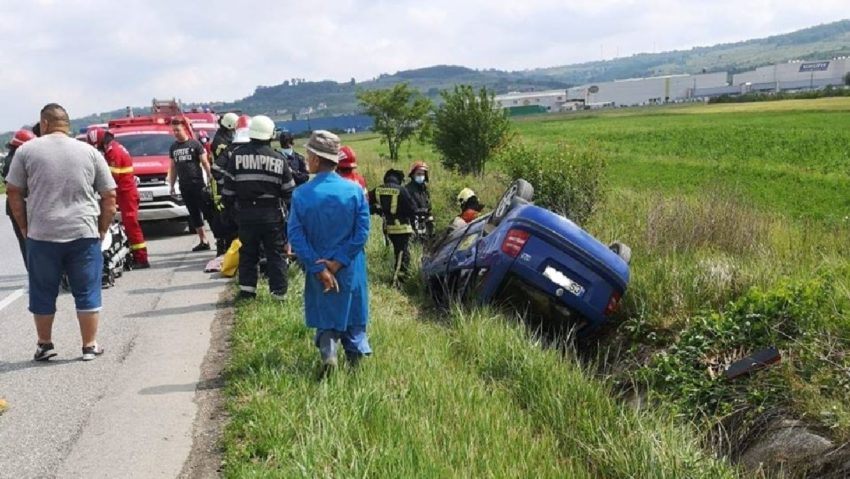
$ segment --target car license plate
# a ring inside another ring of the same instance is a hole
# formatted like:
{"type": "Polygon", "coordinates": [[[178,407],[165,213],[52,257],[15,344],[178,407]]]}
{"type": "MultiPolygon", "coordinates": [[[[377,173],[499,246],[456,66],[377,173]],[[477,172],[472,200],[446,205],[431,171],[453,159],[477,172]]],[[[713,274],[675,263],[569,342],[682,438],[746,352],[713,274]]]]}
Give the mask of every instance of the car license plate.
{"type": "Polygon", "coordinates": [[[542,275],[558,286],[568,291],[575,296],[582,296],[585,291],[584,287],[571,279],[566,275],[558,270],[550,266],[547,266],[542,275]]]}
{"type": "Polygon", "coordinates": [[[150,202],[154,200],[154,196],[152,191],[147,191],[141,190],[143,191],[139,191],[140,201],[143,202],[150,202]]]}

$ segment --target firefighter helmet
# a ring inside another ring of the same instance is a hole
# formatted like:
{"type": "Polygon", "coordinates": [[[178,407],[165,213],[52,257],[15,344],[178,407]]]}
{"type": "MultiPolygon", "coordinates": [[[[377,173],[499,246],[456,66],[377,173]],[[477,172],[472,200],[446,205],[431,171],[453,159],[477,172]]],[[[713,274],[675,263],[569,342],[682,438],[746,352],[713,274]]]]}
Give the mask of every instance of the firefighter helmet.
{"type": "Polygon", "coordinates": [[[429,170],[427,163],[423,161],[417,161],[415,162],[414,162],[411,168],[408,176],[412,177],[416,171],[420,169],[422,170],[426,173],[426,177],[429,170]]]}
{"type": "Polygon", "coordinates": [[[399,184],[403,181],[404,177],[403,171],[394,169],[390,169],[385,172],[384,179],[384,183],[389,183],[393,182],[399,184]]]}
{"type": "Polygon", "coordinates": [[[226,129],[233,130],[237,127],[237,123],[239,119],[238,115],[232,112],[228,112],[221,117],[220,121],[220,125],[226,129]]]}
{"type": "Polygon", "coordinates": [[[249,127],[249,138],[262,141],[270,141],[274,136],[275,128],[275,124],[269,117],[262,115],[257,115],[251,119],[249,127]]]}
{"type": "Polygon", "coordinates": [[[106,129],[99,127],[95,127],[87,130],[86,137],[89,144],[96,147],[100,147],[103,146],[106,135],[106,129]]]}
{"type": "Polygon", "coordinates": [[[357,162],[355,152],[348,146],[344,146],[340,148],[339,155],[339,162],[338,167],[342,169],[350,169],[357,168],[357,162]]]}
{"type": "Polygon", "coordinates": [[[20,146],[24,143],[37,137],[32,131],[24,129],[19,129],[9,141],[8,146],[16,148],[20,146]]]}
{"type": "Polygon", "coordinates": [[[475,192],[469,188],[463,188],[457,196],[457,200],[460,205],[462,205],[472,197],[476,196],[475,192]]]}

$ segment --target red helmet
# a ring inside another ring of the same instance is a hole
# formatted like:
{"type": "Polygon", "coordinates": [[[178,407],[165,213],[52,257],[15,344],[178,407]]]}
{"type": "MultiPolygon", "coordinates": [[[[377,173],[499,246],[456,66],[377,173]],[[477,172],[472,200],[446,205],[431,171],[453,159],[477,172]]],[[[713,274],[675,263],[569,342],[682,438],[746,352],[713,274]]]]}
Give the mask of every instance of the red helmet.
{"type": "Polygon", "coordinates": [[[425,172],[427,177],[428,169],[429,171],[428,166],[424,161],[418,161],[414,162],[411,168],[408,176],[412,177],[415,171],[419,169],[421,169],[425,172]]]}
{"type": "Polygon", "coordinates": [[[103,146],[105,135],[106,137],[106,129],[99,127],[96,127],[87,129],[86,138],[88,143],[93,146],[98,147],[103,146]]]}
{"type": "Polygon", "coordinates": [[[22,129],[17,131],[11,140],[9,141],[8,146],[17,148],[26,142],[37,137],[35,135],[31,130],[22,129]]]}
{"type": "Polygon", "coordinates": [[[357,162],[355,152],[348,146],[342,146],[339,151],[339,161],[338,168],[349,169],[357,168],[357,162]]]}
{"type": "Polygon", "coordinates": [[[249,128],[249,124],[251,119],[251,117],[247,115],[242,115],[238,118],[235,129],[237,130],[240,129],[245,129],[249,128]]]}

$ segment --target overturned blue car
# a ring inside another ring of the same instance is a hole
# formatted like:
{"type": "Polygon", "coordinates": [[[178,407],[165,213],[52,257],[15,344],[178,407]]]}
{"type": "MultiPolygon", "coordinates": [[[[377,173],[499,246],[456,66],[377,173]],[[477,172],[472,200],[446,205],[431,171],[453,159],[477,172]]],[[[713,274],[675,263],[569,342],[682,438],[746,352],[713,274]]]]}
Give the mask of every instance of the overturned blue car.
{"type": "Polygon", "coordinates": [[[522,312],[530,312],[552,325],[572,328],[578,337],[587,336],[599,330],[617,309],[629,283],[631,251],[626,245],[616,242],[606,246],[569,220],[549,210],[533,205],[533,187],[525,180],[517,180],[508,188],[491,214],[482,217],[462,228],[448,233],[429,249],[423,258],[422,273],[430,295],[439,305],[447,305],[450,301],[467,300],[508,305],[522,312]]]}

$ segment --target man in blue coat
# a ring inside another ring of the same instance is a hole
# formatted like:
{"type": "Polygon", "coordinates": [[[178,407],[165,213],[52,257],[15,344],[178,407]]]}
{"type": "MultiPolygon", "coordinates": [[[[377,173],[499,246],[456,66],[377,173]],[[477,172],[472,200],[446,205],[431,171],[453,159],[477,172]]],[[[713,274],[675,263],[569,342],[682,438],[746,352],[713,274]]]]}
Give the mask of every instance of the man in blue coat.
{"type": "Polygon", "coordinates": [[[320,351],[323,367],[327,370],[337,366],[336,343],[341,340],[348,361],[354,365],[365,355],[371,354],[366,331],[368,320],[368,298],[366,260],[364,250],[368,238],[370,222],[369,206],[361,188],[355,183],[344,179],[335,172],[338,162],[340,139],[335,135],[322,129],[313,133],[306,147],[308,171],[316,176],[293,192],[288,228],[290,246],[306,270],[304,299],[306,326],[317,329],[315,342],[320,351]]]}

